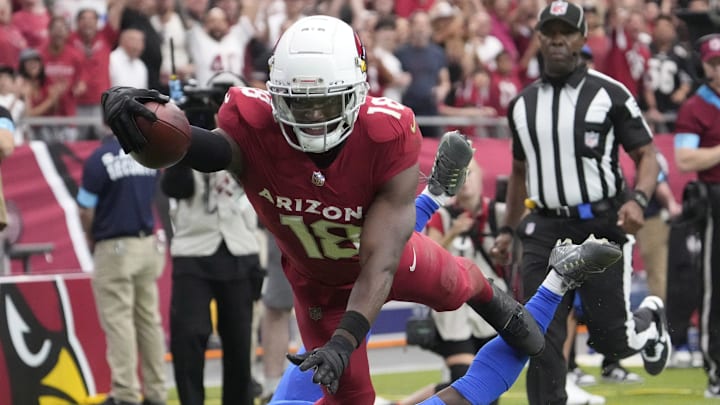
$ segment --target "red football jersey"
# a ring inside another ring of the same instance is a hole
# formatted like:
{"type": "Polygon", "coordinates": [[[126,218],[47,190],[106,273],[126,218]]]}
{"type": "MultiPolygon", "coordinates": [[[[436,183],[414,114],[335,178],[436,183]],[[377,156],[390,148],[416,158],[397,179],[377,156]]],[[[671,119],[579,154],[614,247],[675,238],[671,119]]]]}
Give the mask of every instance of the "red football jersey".
{"type": "Polygon", "coordinates": [[[31,48],[38,49],[46,44],[48,37],[48,27],[50,20],[50,13],[46,10],[40,13],[36,13],[24,10],[20,10],[13,13],[12,20],[12,24],[19,29],[27,42],[27,46],[31,48]]]}
{"type": "Polygon", "coordinates": [[[296,150],[289,145],[272,115],[269,92],[254,88],[231,88],[218,114],[218,126],[228,133],[240,147],[245,158],[243,172],[239,178],[262,223],[273,233],[285,258],[306,277],[328,285],[346,285],[355,281],[360,270],[358,259],[359,240],[365,218],[380,187],[395,175],[417,163],[422,139],[411,109],[390,99],[368,97],[361,109],[353,130],[336,158],[329,167],[320,170],[306,153],[296,150]]]}
{"type": "MultiPolygon", "coordinates": [[[[700,136],[700,142],[699,147],[710,148],[720,145],[720,94],[716,93],[710,86],[705,85],[700,87],[696,93],[681,105],[675,124],[675,134],[694,134],[700,136]]],[[[698,172],[698,179],[705,182],[712,183],[720,183],[720,165],[716,165],[712,167],[698,172]]]]}
{"type": "Polygon", "coordinates": [[[18,69],[19,55],[22,50],[28,47],[27,43],[20,30],[16,27],[12,25],[0,25],[0,65],[9,66],[15,69],[18,69]]]}
{"type": "MultiPolygon", "coordinates": [[[[615,39],[611,44],[607,55],[601,68],[602,72],[624,84],[635,98],[639,96],[641,87],[643,74],[647,69],[647,64],[651,54],[649,48],[644,44],[639,41],[630,42],[632,41],[624,31],[619,31],[612,34],[615,39]]],[[[594,60],[600,60],[596,58],[594,60]]]]}
{"type": "Polygon", "coordinates": [[[499,117],[503,117],[507,116],[507,110],[510,102],[519,92],[522,88],[518,75],[514,73],[507,75],[502,75],[494,72],[491,77],[489,100],[489,106],[494,107],[499,117]]]}
{"type": "Polygon", "coordinates": [[[84,80],[84,73],[83,58],[79,52],[72,46],[66,45],[59,54],[54,53],[50,50],[48,44],[40,50],[45,66],[45,74],[52,83],[68,82],[68,87],[61,97],[61,100],[58,106],[59,110],[59,115],[66,116],[76,116],[77,99],[72,92],[73,87],[77,85],[82,80],[84,80]]]}
{"type": "Polygon", "coordinates": [[[77,101],[78,105],[98,105],[103,91],[110,87],[109,59],[118,37],[118,32],[113,28],[111,24],[106,24],[104,28],[98,32],[88,45],[84,42],[77,32],[73,32],[70,36],[68,43],[79,52],[82,58],[83,64],[85,68],[85,78],[87,89],[84,94],[77,96],[77,101]]]}

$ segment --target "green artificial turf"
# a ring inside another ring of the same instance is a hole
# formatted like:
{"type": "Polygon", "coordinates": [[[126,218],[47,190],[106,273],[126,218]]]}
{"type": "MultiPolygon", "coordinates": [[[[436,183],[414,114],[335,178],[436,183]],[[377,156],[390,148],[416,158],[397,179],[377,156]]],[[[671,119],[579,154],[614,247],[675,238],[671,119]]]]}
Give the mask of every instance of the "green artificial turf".
{"type": "MultiPolygon", "coordinates": [[[[700,369],[670,369],[655,377],[648,376],[641,368],[629,368],[640,375],[646,380],[641,384],[613,384],[600,382],[597,386],[585,387],[588,392],[604,396],[607,400],[606,405],[687,405],[720,403],[720,401],[704,399],[703,394],[707,381],[704,371],[700,369]]],[[[377,394],[385,398],[395,400],[401,398],[417,389],[439,381],[441,374],[438,370],[418,372],[374,375],[373,381],[377,394]]],[[[507,394],[502,397],[500,403],[504,405],[517,405],[526,404],[524,374],[507,394]]],[[[206,391],[206,405],[220,405],[221,389],[217,387],[209,387],[206,391]]],[[[179,405],[176,393],[173,389],[169,395],[168,405],[179,405]]],[[[599,378],[599,368],[586,367],[585,371],[599,378]]]]}

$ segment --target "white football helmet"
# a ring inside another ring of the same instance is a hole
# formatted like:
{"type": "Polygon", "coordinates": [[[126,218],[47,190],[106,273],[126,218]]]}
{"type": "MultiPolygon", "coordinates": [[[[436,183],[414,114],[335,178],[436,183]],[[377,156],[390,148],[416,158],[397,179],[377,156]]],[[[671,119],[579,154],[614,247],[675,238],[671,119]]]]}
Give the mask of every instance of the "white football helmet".
{"type": "Polygon", "coordinates": [[[366,76],[367,67],[364,48],[359,38],[349,25],[334,17],[317,15],[299,19],[281,36],[269,61],[270,73],[267,88],[271,95],[273,115],[280,124],[284,136],[292,147],[305,152],[320,153],[330,150],[341,143],[350,135],[361,107],[365,101],[369,87],[366,76]],[[292,127],[294,136],[287,132],[286,126],[292,127]]]}

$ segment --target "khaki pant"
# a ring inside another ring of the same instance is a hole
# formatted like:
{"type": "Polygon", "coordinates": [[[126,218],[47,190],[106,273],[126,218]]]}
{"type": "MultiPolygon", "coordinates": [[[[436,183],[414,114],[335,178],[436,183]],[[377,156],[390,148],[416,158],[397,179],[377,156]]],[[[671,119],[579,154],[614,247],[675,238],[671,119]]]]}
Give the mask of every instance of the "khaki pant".
{"type": "Polygon", "coordinates": [[[101,241],[96,244],[94,255],[95,271],[92,284],[101,324],[106,336],[107,346],[107,359],[111,372],[111,396],[118,400],[137,402],[142,400],[137,372],[138,352],[140,356],[144,398],[148,400],[162,402],[166,400],[164,355],[166,351],[159,310],[158,291],[156,282],[163,270],[165,259],[164,247],[157,242],[154,236],[142,237],[131,237],[118,238],[101,241]]]}
{"type": "Polygon", "coordinates": [[[636,235],[641,255],[645,268],[649,293],[660,297],[664,303],[666,295],[667,271],[669,233],[670,229],[669,226],[661,216],[657,215],[646,219],[643,226],[636,235]]]}

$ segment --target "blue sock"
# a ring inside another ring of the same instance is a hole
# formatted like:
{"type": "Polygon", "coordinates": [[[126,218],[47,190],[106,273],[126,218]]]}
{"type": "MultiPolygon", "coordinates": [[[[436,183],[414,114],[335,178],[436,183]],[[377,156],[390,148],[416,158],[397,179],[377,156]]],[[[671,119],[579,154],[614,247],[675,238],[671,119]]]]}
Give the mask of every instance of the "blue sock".
{"type": "Polygon", "coordinates": [[[421,194],[416,197],[415,203],[416,207],[416,218],[415,231],[421,232],[431,217],[437,210],[439,206],[429,195],[421,194]]]}
{"type": "MultiPolygon", "coordinates": [[[[480,349],[466,375],[454,382],[451,386],[470,402],[474,404],[489,404],[510,388],[517,379],[528,359],[527,355],[510,347],[501,337],[496,337],[480,349]]],[[[556,308],[561,301],[562,297],[541,286],[525,306],[541,328],[545,332],[554,315],[556,308]]]]}

